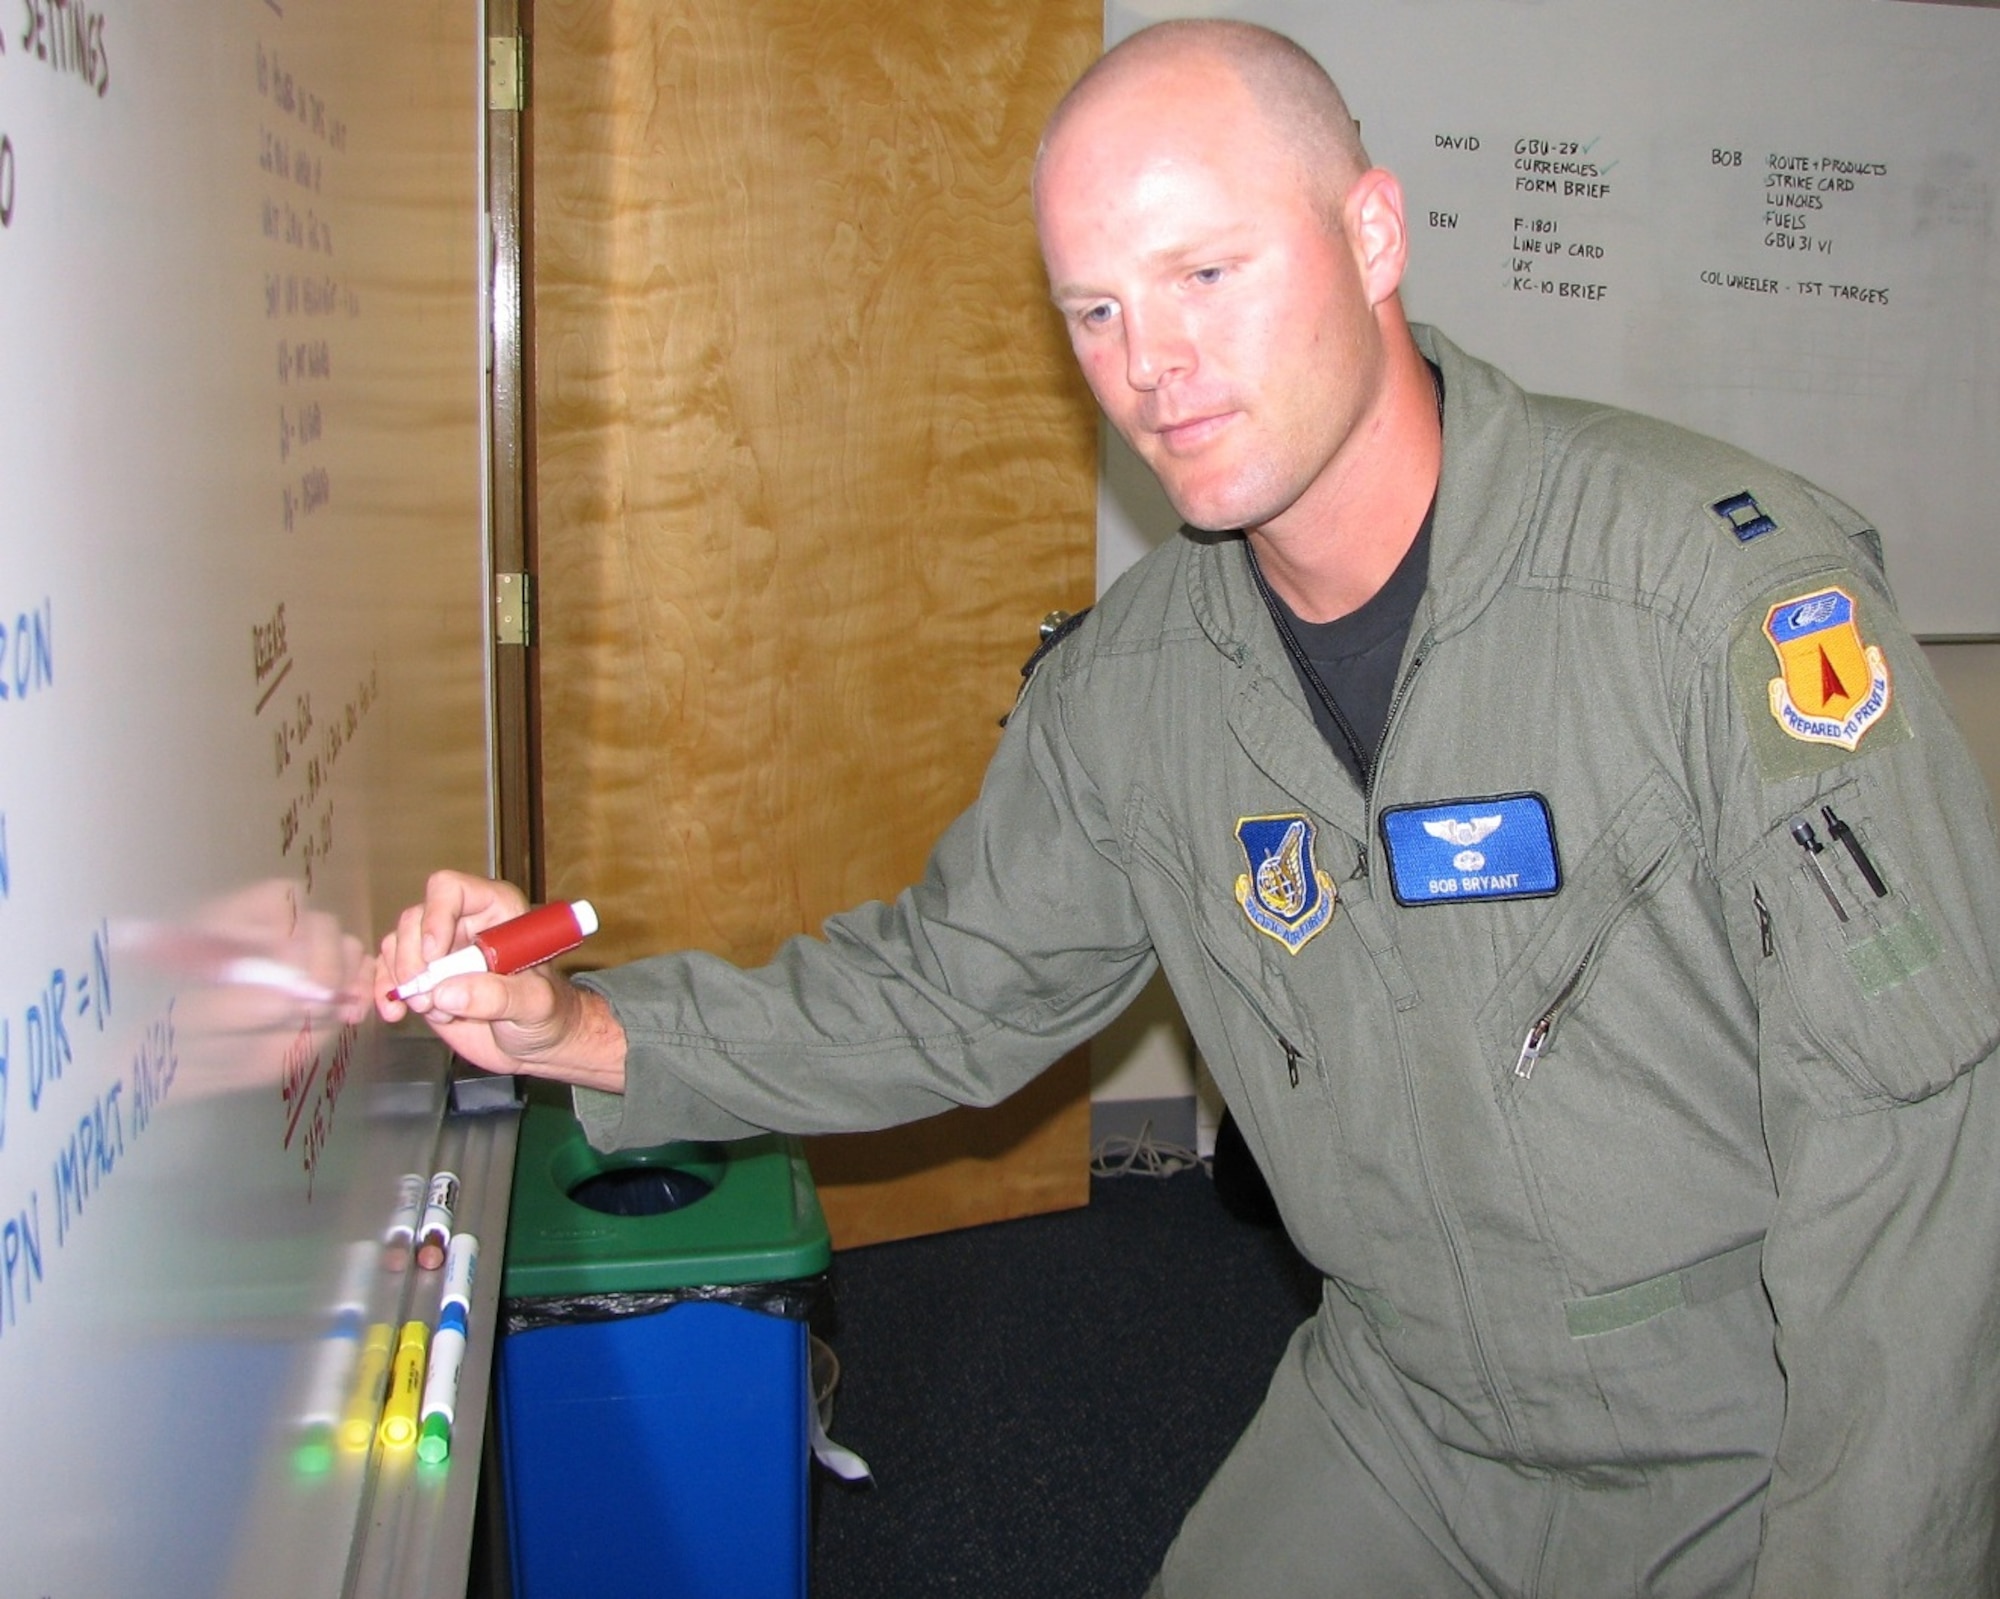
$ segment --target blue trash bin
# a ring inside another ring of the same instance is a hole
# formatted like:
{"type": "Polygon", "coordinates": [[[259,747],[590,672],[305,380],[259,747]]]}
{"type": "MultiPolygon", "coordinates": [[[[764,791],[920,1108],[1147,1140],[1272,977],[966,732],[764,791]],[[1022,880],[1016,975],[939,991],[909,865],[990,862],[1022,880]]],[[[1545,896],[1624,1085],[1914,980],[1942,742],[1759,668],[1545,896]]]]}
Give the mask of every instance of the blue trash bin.
{"type": "Polygon", "coordinates": [[[677,1144],[604,1156],[589,1147],[573,1115],[539,1103],[524,1118],[503,1276],[503,1324],[496,1385],[499,1440],[515,1591],[520,1599],[801,1599],[807,1593],[811,1396],[806,1310],[831,1258],[827,1227],[797,1142],[772,1135],[731,1144],[677,1144]]]}

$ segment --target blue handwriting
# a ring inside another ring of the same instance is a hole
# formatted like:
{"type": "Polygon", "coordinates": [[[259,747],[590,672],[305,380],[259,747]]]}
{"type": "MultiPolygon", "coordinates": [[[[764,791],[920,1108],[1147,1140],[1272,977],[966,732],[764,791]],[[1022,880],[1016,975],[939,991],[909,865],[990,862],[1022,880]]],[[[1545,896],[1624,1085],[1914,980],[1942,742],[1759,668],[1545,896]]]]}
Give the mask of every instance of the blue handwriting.
{"type": "Polygon", "coordinates": [[[56,966],[25,1013],[25,1029],[29,1110],[38,1111],[49,1089],[63,1078],[75,1055],[70,1024],[93,1025],[101,1033],[107,1025],[112,1005],[108,923],[101,923],[92,933],[88,968],[72,972],[56,966]]]}
{"type": "Polygon", "coordinates": [[[86,1210],[124,1162],[133,1145],[153,1125],[176,1082],[180,1064],[172,1003],[161,1016],[149,1025],[134,1050],[126,1074],[98,1094],[72,1127],[49,1167],[53,1237],[45,1235],[40,1188],[33,1189],[0,1220],[0,1340],[22,1321],[58,1252],[69,1242],[86,1210]]]}
{"type": "Polygon", "coordinates": [[[26,699],[32,694],[53,687],[54,670],[52,598],[44,597],[36,608],[16,613],[11,625],[0,619],[0,702],[26,699]]]}

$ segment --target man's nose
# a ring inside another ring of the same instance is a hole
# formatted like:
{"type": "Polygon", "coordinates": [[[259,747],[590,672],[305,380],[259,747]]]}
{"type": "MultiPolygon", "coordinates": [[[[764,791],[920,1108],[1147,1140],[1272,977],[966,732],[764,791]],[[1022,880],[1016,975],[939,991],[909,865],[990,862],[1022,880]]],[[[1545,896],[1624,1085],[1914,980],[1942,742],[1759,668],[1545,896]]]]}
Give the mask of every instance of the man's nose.
{"type": "Polygon", "coordinates": [[[1126,352],[1127,381],[1134,390],[1152,391],[1189,374],[1196,364],[1192,339],[1183,319],[1167,308],[1149,308],[1137,316],[1128,309],[1126,320],[1126,352]]]}

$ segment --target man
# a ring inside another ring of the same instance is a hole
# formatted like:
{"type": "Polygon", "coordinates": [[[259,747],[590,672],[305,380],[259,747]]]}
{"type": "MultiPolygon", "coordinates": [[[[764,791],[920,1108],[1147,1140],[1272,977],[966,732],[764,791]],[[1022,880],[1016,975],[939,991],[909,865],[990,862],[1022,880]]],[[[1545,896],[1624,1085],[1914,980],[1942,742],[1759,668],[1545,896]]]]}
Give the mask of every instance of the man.
{"type": "MultiPolygon", "coordinates": [[[[1764,1599],[1992,1592],[2000,1403],[2000,1186],[1995,963],[2000,876],[1986,796],[1890,603],[1869,526],[1808,484],[1723,446],[1607,408],[1533,397],[1403,316],[1397,297],[1408,242],[1397,181],[1369,165],[1336,90],[1288,41],[1237,23],[1168,23],[1138,34],[1093,67],[1056,112],[1037,167],[1036,212],[1054,298],[1102,408],[1163,482],[1191,530],[1140,564],[1034,673],[974,807],[949,830],[917,888],[841,917],[749,974],[698,955],[641,962],[573,987],[537,973],[449,982],[416,1006],[468,1060],[579,1083],[578,1109],[600,1142],[873,1126],[1001,1096],[1105,1024],[1161,964],[1302,1251],[1328,1278],[1322,1311],[1295,1339],[1259,1415],[1188,1518],[1155,1588],[1166,1595],[1757,1595],[1764,1599]]],[[[521,904],[506,887],[441,876],[383,944],[382,1014],[402,1015],[386,986],[521,904]]]]}

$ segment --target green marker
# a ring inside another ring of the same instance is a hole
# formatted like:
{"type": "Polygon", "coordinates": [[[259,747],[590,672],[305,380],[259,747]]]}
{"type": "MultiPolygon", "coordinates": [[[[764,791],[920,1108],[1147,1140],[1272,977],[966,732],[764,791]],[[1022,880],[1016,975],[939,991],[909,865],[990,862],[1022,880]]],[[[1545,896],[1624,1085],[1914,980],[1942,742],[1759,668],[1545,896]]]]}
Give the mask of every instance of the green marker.
{"type": "Polygon", "coordinates": [[[315,1476],[324,1475],[331,1468],[334,1458],[335,1424],[329,1421],[309,1423],[294,1453],[294,1464],[300,1475],[315,1476]]]}
{"type": "Polygon", "coordinates": [[[448,1459],[459,1379],[466,1346],[467,1321],[478,1250],[477,1238],[462,1232],[452,1237],[446,1254],[443,1303],[437,1329],[431,1341],[429,1366],[423,1390],[417,1452],[420,1461],[436,1465],[448,1459]]]}
{"type": "Polygon", "coordinates": [[[451,1418],[444,1414],[434,1414],[424,1419],[416,1447],[419,1460],[427,1464],[438,1464],[447,1460],[450,1450],[451,1418]]]}

